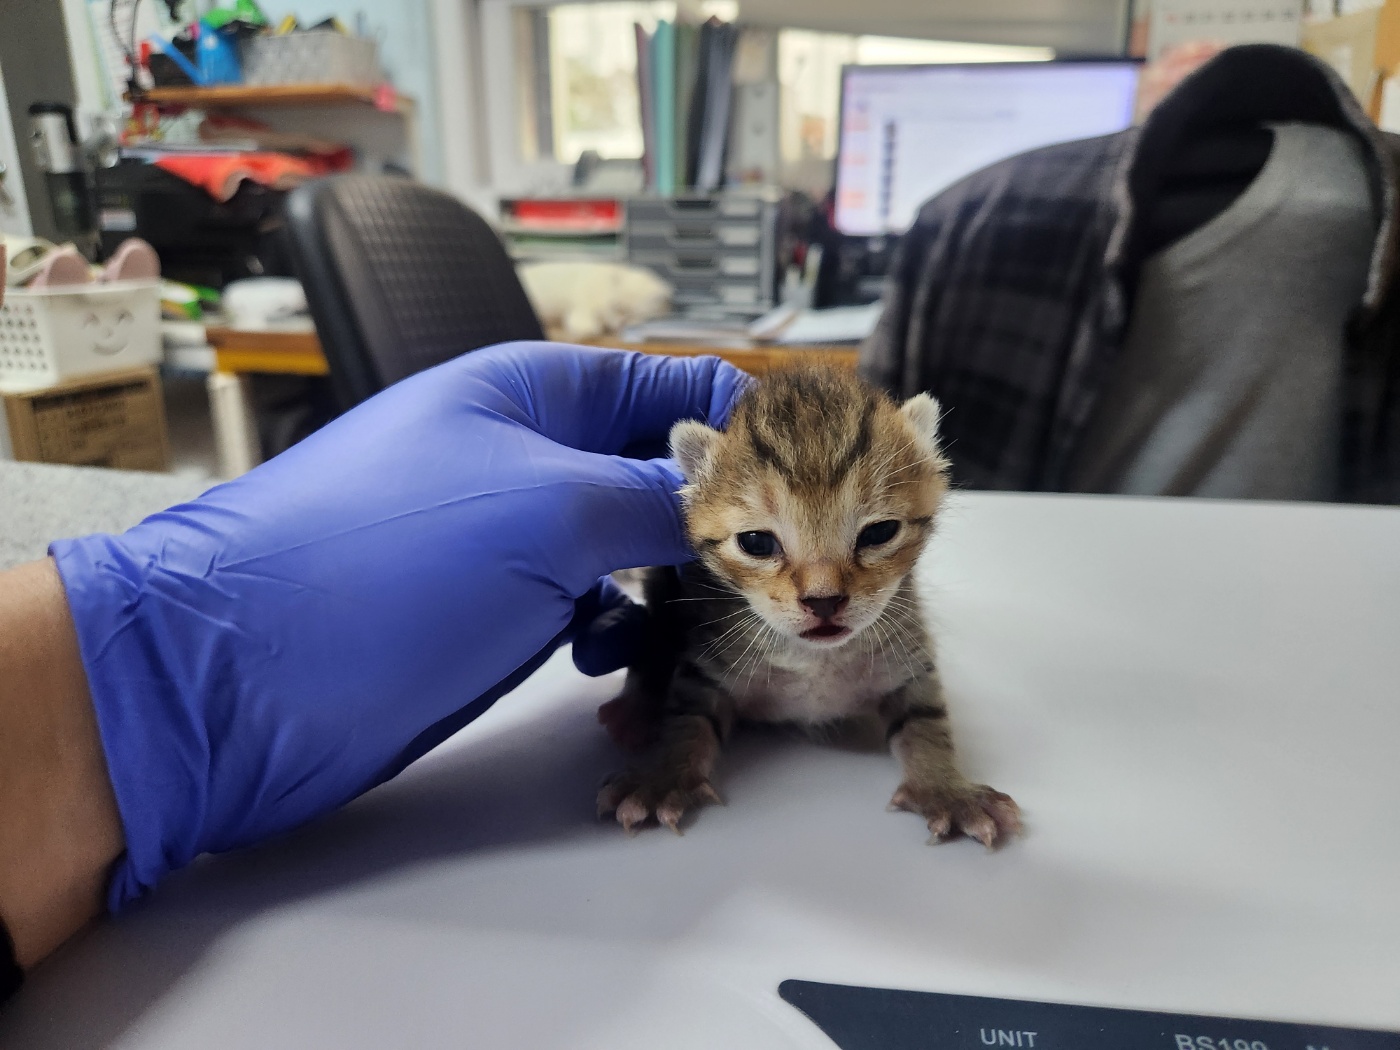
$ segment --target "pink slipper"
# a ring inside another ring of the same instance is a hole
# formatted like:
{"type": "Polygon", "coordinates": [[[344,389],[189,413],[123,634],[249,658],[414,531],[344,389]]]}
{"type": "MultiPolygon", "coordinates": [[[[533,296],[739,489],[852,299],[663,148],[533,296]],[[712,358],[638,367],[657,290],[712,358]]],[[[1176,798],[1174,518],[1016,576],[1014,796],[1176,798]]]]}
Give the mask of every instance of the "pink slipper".
{"type": "Polygon", "coordinates": [[[90,283],[91,273],[87,262],[77,250],[70,245],[65,245],[49,253],[44,259],[39,270],[29,281],[27,287],[31,289],[67,286],[90,283]]]}
{"type": "Polygon", "coordinates": [[[153,280],[160,278],[160,262],[157,254],[150,244],[139,238],[132,237],[122,242],[106,264],[99,279],[105,282],[132,280],[153,280]]]}

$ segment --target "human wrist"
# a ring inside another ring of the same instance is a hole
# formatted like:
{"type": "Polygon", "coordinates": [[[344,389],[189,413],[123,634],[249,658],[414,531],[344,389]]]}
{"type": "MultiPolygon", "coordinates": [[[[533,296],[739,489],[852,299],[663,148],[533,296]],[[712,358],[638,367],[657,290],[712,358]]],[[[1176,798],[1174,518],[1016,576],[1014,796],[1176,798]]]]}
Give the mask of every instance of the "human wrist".
{"type": "MultiPolygon", "coordinates": [[[[138,528],[119,536],[99,534],[52,543],[50,553],[67,599],[82,667],[91,683],[91,710],[126,848],[105,889],[105,908],[114,911],[145,893],[170,872],[194,858],[209,766],[199,710],[189,707],[187,673],[176,652],[188,646],[171,619],[185,619],[185,610],[151,585],[151,577],[159,573],[160,544],[138,528]]],[[[189,652],[189,660],[205,662],[211,677],[221,677],[212,654],[189,652]]]]}
{"type": "Polygon", "coordinates": [[[100,911],[108,871],[123,849],[122,831],[64,590],[52,561],[44,560],[0,574],[0,746],[0,806],[6,817],[0,824],[0,918],[6,923],[20,966],[32,967],[100,911]]]}

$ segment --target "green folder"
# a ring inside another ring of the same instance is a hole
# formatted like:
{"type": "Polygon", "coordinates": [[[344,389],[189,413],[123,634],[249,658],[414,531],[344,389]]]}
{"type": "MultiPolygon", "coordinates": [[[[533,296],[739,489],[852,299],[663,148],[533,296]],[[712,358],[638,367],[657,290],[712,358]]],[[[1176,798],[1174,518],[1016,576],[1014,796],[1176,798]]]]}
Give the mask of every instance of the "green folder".
{"type": "Polygon", "coordinates": [[[657,128],[655,173],[656,191],[661,196],[675,195],[677,188],[676,161],[676,43],[675,26],[667,21],[659,21],[652,42],[652,68],[654,79],[654,109],[657,128]]]}

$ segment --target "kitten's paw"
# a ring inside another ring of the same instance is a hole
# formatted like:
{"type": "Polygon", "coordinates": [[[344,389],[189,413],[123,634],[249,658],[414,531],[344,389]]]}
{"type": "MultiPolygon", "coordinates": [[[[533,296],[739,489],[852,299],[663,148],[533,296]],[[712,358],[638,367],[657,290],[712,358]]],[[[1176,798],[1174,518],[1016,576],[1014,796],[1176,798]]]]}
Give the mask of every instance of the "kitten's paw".
{"type": "Polygon", "coordinates": [[[905,781],[896,791],[890,801],[890,809],[909,811],[925,818],[931,835],[930,843],[938,843],[957,834],[964,834],[980,842],[989,849],[995,848],[1021,830],[1020,809],[1011,797],[988,786],[968,783],[959,784],[917,785],[905,781]]]}
{"type": "Polygon", "coordinates": [[[654,705],[642,696],[625,692],[617,697],[601,705],[597,713],[599,723],[604,726],[611,738],[623,749],[634,753],[641,752],[655,739],[657,724],[654,705]]]}
{"type": "Polygon", "coordinates": [[[659,823],[681,835],[680,822],[687,810],[708,804],[723,805],[723,801],[709,781],[696,776],[663,769],[643,772],[631,771],[611,776],[599,791],[597,802],[598,815],[601,820],[611,813],[629,834],[654,816],[659,823]]]}

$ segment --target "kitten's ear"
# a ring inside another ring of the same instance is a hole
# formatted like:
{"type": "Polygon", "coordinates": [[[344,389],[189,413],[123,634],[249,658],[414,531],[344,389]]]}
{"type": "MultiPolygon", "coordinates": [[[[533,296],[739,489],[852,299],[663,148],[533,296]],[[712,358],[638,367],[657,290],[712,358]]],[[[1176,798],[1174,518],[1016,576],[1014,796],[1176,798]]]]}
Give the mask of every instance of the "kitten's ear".
{"type": "Polygon", "coordinates": [[[669,438],[671,456],[676,460],[687,480],[693,484],[705,470],[720,436],[719,432],[704,424],[693,420],[684,420],[675,424],[671,430],[669,438]]]}
{"type": "Polygon", "coordinates": [[[921,393],[909,399],[901,406],[900,411],[919,437],[924,441],[934,469],[946,473],[950,465],[947,459],[943,456],[939,439],[939,424],[942,412],[941,407],[935,399],[926,393],[921,393]]]}
{"type": "Polygon", "coordinates": [[[912,424],[917,433],[924,437],[935,451],[939,448],[938,431],[942,411],[938,402],[927,393],[920,393],[904,402],[900,410],[908,421],[912,424]]]}

